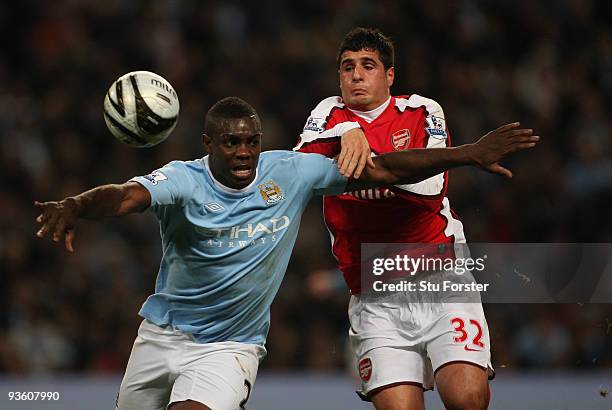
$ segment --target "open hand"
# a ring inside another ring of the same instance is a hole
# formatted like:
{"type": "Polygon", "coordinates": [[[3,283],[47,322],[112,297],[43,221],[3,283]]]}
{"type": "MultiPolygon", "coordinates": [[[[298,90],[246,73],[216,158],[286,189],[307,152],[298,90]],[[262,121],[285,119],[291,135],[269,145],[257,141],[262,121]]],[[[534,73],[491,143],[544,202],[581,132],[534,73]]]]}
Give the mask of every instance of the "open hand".
{"type": "Polygon", "coordinates": [[[76,219],[76,203],[70,199],[66,199],[61,201],[41,202],[35,201],[33,204],[43,212],[36,218],[36,222],[41,225],[35,236],[41,238],[45,237],[49,232],[54,242],[58,242],[64,237],[65,246],[68,252],[73,252],[74,226],[76,219]]]}
{"type": "Polygon", "coordinates": [[[500,160],[508,155],[517,151],[533,148],[539,140],[539,136],[535,136],[532,129],[521,129],[519,121],[501,126],[495,130],[491,131],[479,139],[476,143],[472,144],[472,157],[478,166],[490,172],[495,173],[511,178],[512,172],[499,164],[500,160]]]}

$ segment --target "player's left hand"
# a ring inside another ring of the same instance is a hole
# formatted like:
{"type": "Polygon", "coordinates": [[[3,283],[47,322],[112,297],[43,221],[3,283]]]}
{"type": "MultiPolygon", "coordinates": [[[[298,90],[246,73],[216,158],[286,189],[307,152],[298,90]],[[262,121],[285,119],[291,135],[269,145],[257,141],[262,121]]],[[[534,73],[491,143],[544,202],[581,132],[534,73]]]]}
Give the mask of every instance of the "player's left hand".
{"type": "Polygon", "coordinates": [[[499,164],[499,161],[510,154],[522,150],[533,148],[539,141],[539,136],[533,135],[533,129],[521,129],[519,121],[501,126],[495,130],[491,131],[482,137],[474,144],[469,144],[471,149],[473,159],[478,166],[487,171],[511,178],[513,173],[508,169],[499,164]]]}
{"type": "Polygon", "coordinates": [[[43,212],[36,218],[36,222],[42,225],[40,229],[36,232],[37,237],[42,238],[49,232],[53,241],[58,243],[64,235],[65,246],[68,252],[73,252],[74,228],[74,224],[77,218],[76,213],[76,206],[74,202],[66,199],[61,201],[41,202],[35,201],[33,204],[43,212]]]}
{"type": "Polygon", "coordinates": [[[340,172],[343,176],[358,179],[366,166],[375,167],[374,163],[371,156],[371,149],[362,128],[355,128],[344,133],[341,138],[341,151],[337,159],[340,172]]]}

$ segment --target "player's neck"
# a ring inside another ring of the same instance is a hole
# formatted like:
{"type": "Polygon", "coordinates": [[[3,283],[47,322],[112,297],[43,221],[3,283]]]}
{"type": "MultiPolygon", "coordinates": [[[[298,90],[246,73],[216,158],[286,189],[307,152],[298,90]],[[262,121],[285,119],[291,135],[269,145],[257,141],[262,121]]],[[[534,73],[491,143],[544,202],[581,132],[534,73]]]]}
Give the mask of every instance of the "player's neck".
{"type": "Polygon", "coordinates": [[[388,106],[391,100],[391,95],[386,100],[375,108],[367,111],[362,111],[358,110],[348,107],[351,112],[367,121],[368,122],[372,122],[382,114],[388,106]]]}
{"type": "Polygon", "coordinates": [[[248,191],[255,183],[257,179],[259,166],[255,170],[255,174],[252,180],[245,186],[241,188],[235,188],[226,183],[223,182],[223,179],[219,173],[213,171],[210,165],[209,157],[207,154],[202,160],[204,164],[208,174],[214,185],[222,191],[232,194],[241,194],[248,191]]]}

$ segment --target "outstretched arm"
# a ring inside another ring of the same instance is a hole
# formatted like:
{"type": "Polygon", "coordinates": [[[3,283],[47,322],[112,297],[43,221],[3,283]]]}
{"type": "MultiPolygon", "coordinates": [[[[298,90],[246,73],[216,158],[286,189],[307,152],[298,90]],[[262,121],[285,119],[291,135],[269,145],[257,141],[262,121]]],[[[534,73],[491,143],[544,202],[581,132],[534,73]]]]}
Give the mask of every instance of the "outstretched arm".
{"type": "Polygon", "coordinates": [[[130,213],[141,212],[148,208],[151,203],[151,197],[149,191],[137,182],[129,182],[119,185],[106,185],[97,187],[73,197],[68,197],[60,201],[41,202],[35,201],[35,206],[40,209],[42,213],[35,219],[41,226],[36,235],[41,238],[50,233],[53,241],[58,242],[64,236],[65,247],[69,252],[73,252],[74,228],[77,219],[99,219],[107,217],[125,215],[130,213]]]}
{"type": "Polygon", "coordinates": [[[539,136],[534,136],[532,129],[520,129],[520,122],[505,125],[486,134],[475,143],[452,148],[415,149],[385,154],[374,158],[376,168],[366,167],[359,180],[350,180],[347,186],[347,191],[355,190],[384,185],[407,184],[416,183],[452,168],[469,165],[479,167],[487,171],[508,177],[512,177],[512,173],[497,162],[513,152],[534,147],[539,140],[539,136]]]}

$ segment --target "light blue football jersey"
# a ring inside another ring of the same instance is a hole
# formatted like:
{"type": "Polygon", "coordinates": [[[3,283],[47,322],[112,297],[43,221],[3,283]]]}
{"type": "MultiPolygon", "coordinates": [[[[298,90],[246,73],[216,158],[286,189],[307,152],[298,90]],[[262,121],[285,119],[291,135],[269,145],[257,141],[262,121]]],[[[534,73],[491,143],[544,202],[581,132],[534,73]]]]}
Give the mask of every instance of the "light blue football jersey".
{"type": "Polygon", "coordinates": [[[284,276],[297,235],[301,216],[312,195],[335,195],[345,191],[347,179],[340,174],[335,163],[324,156],[288,151],[268,151],[261,153],[255,179],[248,187],[238,190],[226,187],[212,177],[208,164],[208,157],[191,161],[173,161],[149,175],[131,179],[147,188],[152,197],[151,208],[159,220],[163,251],[154,294],[148,297],[139,314],[159,326],[170,325],[194,336],[201,343],[229,341],[264,345],[269,327],[270,319],[270,306],[284,276]]]}

